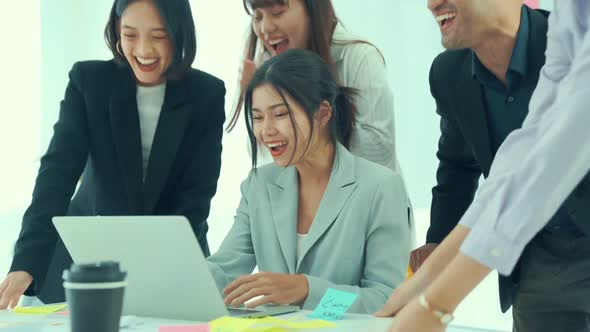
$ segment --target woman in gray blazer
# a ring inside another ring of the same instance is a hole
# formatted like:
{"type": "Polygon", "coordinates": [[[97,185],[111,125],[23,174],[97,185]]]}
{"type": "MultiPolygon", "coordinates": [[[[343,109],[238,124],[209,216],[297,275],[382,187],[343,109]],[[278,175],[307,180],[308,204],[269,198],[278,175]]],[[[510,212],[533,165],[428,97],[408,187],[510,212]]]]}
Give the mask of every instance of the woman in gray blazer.
{"type": "Polygon", "coordinates": [[[257,71],[245,93],[245,116],[253,154],[253,171],[241,185],[242,197],[232,228],[217,252],[209,258],[210,268],[227,303],[236,306],[257,297],[247,305],[253,307],[263,304],[299,304],[305,309],[313,309],[329,287],[358,294],[358,298],[351,308],[351,312],[372,313],[383,305],[394,288],[403,281],[410,252],[411,230],[406,197],[401,177],[388,168],[352,155],[346,148],[351,139],[355,110],[351,100],[354,91],[338,86],[328,65],[315,53],[295,48],[272,58],[257,71]],[[267,147],[275,162],[256,169],[257,145],[267,147]],[[261,272],[249,275],[257,265],[261,272]]]}

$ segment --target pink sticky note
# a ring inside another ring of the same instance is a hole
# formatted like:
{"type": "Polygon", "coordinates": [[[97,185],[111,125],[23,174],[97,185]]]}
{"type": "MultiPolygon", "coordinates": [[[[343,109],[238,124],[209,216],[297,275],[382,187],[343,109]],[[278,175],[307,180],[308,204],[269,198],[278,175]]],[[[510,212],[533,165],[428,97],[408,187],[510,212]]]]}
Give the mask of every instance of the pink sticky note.
{"type": "Polygon", "coordinates": [[[55,315],[66,316],[67,316],[71,313],[67,310],[63,310],[65,311],[57,312],[56,311],[55,315]]]}
{"type": "Polygon", "coordinates": [[[202,324],[200,325],[183,325],[165,326],[161,326],[158,331],[159,332],[210,332],[210,329],[208,324],[202,324]]]}
{"type": "Polygon", "coordinates": [[[530,7],[530,8],[537,9],[539,6],[539,0],[524,0],[524,4],[530,7]]]}

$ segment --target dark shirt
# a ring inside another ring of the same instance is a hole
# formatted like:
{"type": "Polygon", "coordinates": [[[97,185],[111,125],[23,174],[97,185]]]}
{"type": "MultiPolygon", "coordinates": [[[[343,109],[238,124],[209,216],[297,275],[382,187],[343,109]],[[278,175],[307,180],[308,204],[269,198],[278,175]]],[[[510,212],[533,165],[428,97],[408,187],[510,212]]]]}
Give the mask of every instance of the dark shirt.
{"type": "MultiPolygon", "coordinates": [[[[521,10],[521,20],[510,62],[507,71],[505,84],[490,72],[479,60],[474,52],[472,53],[473,61],[473,77],[481,83],[487,122],[489,127],[493,153],[495,154],[508,135],[513,131],[521,127],[528,113],[528,106],[537,83],[538,73],[530,72],[528,68],[529,16],[527,10],[521,10]]],[[[548,224],[547,228],[554,229],[573,225],[570,218],[565,209],[562,206],[548,224]]]]}

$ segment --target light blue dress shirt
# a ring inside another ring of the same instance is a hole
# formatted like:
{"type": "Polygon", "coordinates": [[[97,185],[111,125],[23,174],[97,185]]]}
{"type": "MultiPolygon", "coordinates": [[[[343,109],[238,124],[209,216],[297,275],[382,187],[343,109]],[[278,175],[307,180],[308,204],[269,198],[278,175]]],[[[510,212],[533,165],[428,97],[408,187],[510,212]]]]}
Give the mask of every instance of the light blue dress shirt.
{"type": "Polygon", "coordinates": [[[544,227],[576,186],[590,170],[590,81],[590,35],[587,28],[590,23],[590,2],[586,0],[555,0],[554,10],[549,19],[549,26],[546,63],[542,70],[539,82],[531,100],[529,111],[522,128],[511,133],[496,154],[489,176],[480,188],[474,201],[459,223],[472,229],[461,248],[462,253],[491,268],[497,269],[503,276],[511,273],[527,243],[544,227]]]}

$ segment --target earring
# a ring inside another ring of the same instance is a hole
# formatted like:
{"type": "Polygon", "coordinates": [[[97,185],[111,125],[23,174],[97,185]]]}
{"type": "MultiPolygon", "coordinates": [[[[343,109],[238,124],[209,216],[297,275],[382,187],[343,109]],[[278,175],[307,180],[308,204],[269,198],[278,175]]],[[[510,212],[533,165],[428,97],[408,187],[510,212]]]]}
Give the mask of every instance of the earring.
{"type": "Polygon", "coordinates": [[[116,51],[122,56],[124,56],[124,53],[121,47],[121,43],[119,39],[116,44],[116,51]]]}

